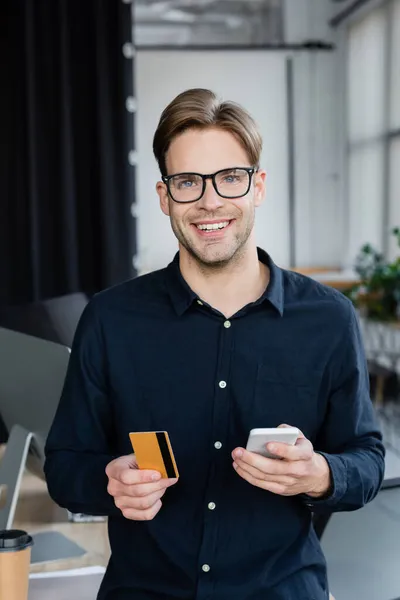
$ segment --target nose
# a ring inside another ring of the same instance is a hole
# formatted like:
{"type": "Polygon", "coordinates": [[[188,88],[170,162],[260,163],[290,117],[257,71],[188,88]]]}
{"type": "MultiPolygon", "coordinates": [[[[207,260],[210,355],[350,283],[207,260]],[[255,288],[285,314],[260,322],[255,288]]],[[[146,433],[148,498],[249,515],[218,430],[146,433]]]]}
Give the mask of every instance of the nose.
{"type": "Polygon", "coordinates": [[[208,211],[213,211],[223,206],[224,204],[224,199],[218,195],[212,183],[211,179],[207,179],[204,193],[202,197],[198,202],[198,205],[208,211]]]}

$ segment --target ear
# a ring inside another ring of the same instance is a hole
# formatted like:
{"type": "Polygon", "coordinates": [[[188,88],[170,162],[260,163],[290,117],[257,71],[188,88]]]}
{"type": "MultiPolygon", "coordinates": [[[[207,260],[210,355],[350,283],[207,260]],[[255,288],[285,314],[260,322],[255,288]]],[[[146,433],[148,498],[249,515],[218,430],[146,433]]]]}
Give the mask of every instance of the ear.
{"type": "Polygon", "coordinates": [[[166,216],[170,216],[169,205],[169,198],[168,194],[167,187],[163,182],[159,181],[156,186],[156,190],[159,197],[160,205],[162,211],[166,216]]]}
{"type": "Polygon", "coordinates": [[[266,171],[261,169],[254,174],[254,203],[256,207],[261,205],[265,199],[266,189],[266,171]]]}

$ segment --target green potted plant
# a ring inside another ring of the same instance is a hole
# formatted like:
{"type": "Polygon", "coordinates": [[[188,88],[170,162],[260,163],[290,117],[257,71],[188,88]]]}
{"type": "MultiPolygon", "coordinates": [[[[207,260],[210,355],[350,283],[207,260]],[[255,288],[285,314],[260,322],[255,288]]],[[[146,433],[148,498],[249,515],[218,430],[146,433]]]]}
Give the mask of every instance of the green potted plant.
{"type": "MultiPolygon", "coordinates": [[[[400,321],[400,254],[393,262],[386,262],[382,254],[376,251],[370,244],[365,244],[356,258],[355,270],[359,277],[359,282],[343,293],[350,298],[354,305],[368,318],[383,321],[400,321]]],[[[392,234],[396,237],[398,246],[400,250],[400,227],[392,229],[392,234]]]]}

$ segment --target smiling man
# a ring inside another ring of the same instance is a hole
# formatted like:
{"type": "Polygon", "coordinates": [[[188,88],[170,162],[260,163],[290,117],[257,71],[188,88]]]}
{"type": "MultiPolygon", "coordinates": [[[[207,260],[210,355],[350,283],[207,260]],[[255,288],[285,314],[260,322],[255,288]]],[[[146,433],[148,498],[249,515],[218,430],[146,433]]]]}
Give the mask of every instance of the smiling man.
{"type": "Polygon", "coordinates": [[[325,560],[312,525],[312,513],[359,509],[377,495],[384,475],[384,450],[369,396],[368,375],[358,325],[352,305],[344,296],[303,276],[281,269],[256,243],[254,225],[256,209],[264,201],[266,173],[260,166],[262,142],[254,120],[243,108],[231,102],[220,102],[210,90],[194,89],[180,95],[163,111],[152,145],[162,176],[156,187],[162,211],[169,217],[180,251],[165,269],[128,281],[93,297],[77,329],[61,401],[47,443],[46,474],[50,493],[58,503],[74,512],[108,515],[112,554],[98,598],[103,600],[327,600],[329,595],[325,560]],[[139,468],[129,442],[129,432],[168,431],[180,475],[178,479],[163,479],[158,472],[139,468]],[[281,460],[262,456],[245,450],[250,429],[288,425],[301,429],[296,445],[277,444],[271,449],[281,460]]]}

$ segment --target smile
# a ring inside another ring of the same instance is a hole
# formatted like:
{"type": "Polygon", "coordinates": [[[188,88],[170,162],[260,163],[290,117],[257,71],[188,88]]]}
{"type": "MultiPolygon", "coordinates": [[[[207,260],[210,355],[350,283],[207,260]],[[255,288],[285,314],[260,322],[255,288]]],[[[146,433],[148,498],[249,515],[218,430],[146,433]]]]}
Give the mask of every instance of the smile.
{"type": "Polygon", "coordinates": [[[229,225],[230,221],[224,221],[217,223],[197,224],[196,226],[199,230],[208,231],[220,230],[225,228],[229,225]]]}

